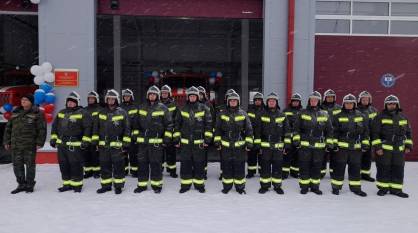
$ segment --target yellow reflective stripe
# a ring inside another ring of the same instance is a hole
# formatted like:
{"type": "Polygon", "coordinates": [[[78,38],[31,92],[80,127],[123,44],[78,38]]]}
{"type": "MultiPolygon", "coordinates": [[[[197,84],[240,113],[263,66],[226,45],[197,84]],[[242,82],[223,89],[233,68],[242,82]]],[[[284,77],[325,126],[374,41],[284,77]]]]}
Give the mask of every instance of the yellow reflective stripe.
{"type": "Polygon", "coordinates": [[[293,171],[299,171],[299,169],[300,168],[296,167],[291,166],[290,169],[293,171]]]}
{"type": "Polygon", "coordinates": [[[286,167],[282,167],[282,171],[285,172],[290,172],[290,168],[286,167]]]}
{"type": "Polygon", "coordinates": [[[202,179],[193,179],[193,183],[195,184],[202,185],[204,184],[204,180],[202,179]]]}
{"type": "Polygon", "coordinates": [[[285,138],[284,141],[286,144],[290,144],[292,142],[290,138],[285,138]]]}
{"type": "Polygon", "coordinates": [[[214,142],[221,141],[221,136],[215,136],[214,138],[214,142]]]}
{"type": "Polygon", "coordinates": [[[93,135],[92,138],[92,140],[96,140],[95,141],[99,140],[99,135],[93,135]]]}
{"type": "Polygon", "coordinates": [[[213,137],[213,133],[209,131],[205,131],[204,135],[207,137],[213,137]]]}
{"type": "Polygon", "coordinates": [[[55,139],[59,139],[58,138],[57,134],[51,134],[51,140],[55,139]]]}
{"type": "Polygon", "coordinates": [[[293,138],[294,141],[300,141],[301,138],[300,135],[294,135],[293,138]]]}
{"type": "Polygon", "coordinates": [[[122,147],[122,142],[112,141],[114,142],[110,142],[110,147],[122,147]]]}
{"type": "Polygon", "coordinates": [[[204,117],[205,116],[205,112],[203,111],[195,113],[195,117],[204,117]]]}
{"type": "Polygon", "coordinates": [[[154,186],[161,186],[163,183],[163,181],[161,180],[151,180],[151,185],[154,186]]]}
{"type": "Polygon", "coordinates": [[[399,123],[400,126],[407,125],[408,124],[407,120],[400,120],[399,123]]]}
{"type": "Polygon", "coordinates": [[[399,151],[403,152],[405,150],[405,146],[403,145],[401,146],[399,146],[398,150],[399,148],[399,151]]]}
{"type": "Polygon", "coordinates": [[[237,123],[237,121],[241,121],[245,120],[245,116],[241,115],[240,116],[236,116],[234,119],[237,123]]]}
{"type": "Polygon", "coordinates": [[[221,141],[222,146],[229,147],[230,145],[230,143],[226,141],[222,140],[221,141]]]}
{"type": "Polygon", "coordinates": [[[382,144],[382,147],[384,150],[393,151],[393,149],[394,149],[392,145],[382,144]]]}
{"type": "Polygon", "coordinates": [[[63,180],[63,185],[71,185],[71,180],[63,180]]]}
{"type": "Polygon", "coordinates": [[[91,114],[92,116],[96,116],[100,113],[96,111],[97,112],[92,112],[91,114]]]}
{"type": "Polygon", "coordinates": [[[273,146],[277,149],[282,149],[284,147],[284,143],[277,143],[273,146]]]}
{"type": "Polygon", "coordinates": [[[232,179],[228,179],[222,178],[222,182],[226,184],[231,184],[235,181],[232,179]]]}
{"type": "Polygon", "coordinates": [[[114,178],[113,182],[114,180],[114,183],[119,184],[124,183],[126,181],[125,178],[121,178],[121,179],[114,178]]]}
{"type": "Polygon", "coordinates": [[[320,179],[310,179],[310,182],[313,184],[320,184],[320,179]]]}
{"type": "Polygon", "coordinates": [[[358,123],[359,122],[363,122],[363,117],[355,117],[354,120],[354,122],[358,123]]]}
{"type": "Polygon", "coordinates": [[[331,182],[331,184],[341,186],[343,185],[343,181],[339,181],[339,180],[332,179],[331,182]]]}
{"type": "Polygon", "coordinates": [[[270,122],[270,118],[268,117],[266,117],[262,116],[261,119],[262,122],[266,122],[269,123],[270,122]]]}
{"type": "Polygon", "coordinates": [[[367,116],[371,119],[374,119],[377,115],[377,114],[375,111],[374,113],[371,113],[367,116]]]}
{"type": "Polygon", "coordinates": [[[326,141],[327,144],[333,144],[334,142],[335,141],[331,138],[327,138],[326,141]]]}
{"type": "Polygon", "coordinates": [[[271,178],[260,178],[260,182],[263,183],[271,183],[271,178]]]}
{"type": "Polygon", "coordinates": [[[255,139],[254,142],[254,144],[260,144],[261,143],[261,139],[255,139]]]}
{"type": "Polygon", "coordinates": [[[318,123],[319,122],[326,122],[328,119],[328,117],[320,116],[317,118],[318,123]]]}
{"type": "Polygon", "coordinates": [[[248,166],[247,169],[250,170],[257,170],[257,166],[248,166]]]}
{"type": "Polygon", "coordinates": [[[112,117],[112,121],[119,121],[124,119],[124,116],[120,115],[116,116],[114,116],[112,117]]]}
{"type": "Polygon", "coordinates": [[[349,118],[343,117],[341,117],[337,119],[339,120],[337,121],[342,122],[349,122],[349,118]]]}
{"type": "Polygon", "coordinates": [[[108,179],[101,179],[101,184],[111,184],[112,183],[112,179],[110,178],[108,179]]]}
{"type": "Polygon", "coordinates": [[[166,137],[172,138],[172,133],[169,131],[165,131],[164,134],[165,138],[166,137]]]}
{"type": "Polygon", "coordinates": [[[270,143],[266,142],[261,142],[261,147],[267,148],[270,147],[270,143]]]}
{"type": "Polygon", "coordinates": [[[239,147],[245,145],[245,141],[238,141],[234,143],[235,148],[236,147],[239,147]]]}
{"type": "Polygon", "coordinates": [[[299,179],[299,183],[303,185],[309,185],[311,181],[309,180],[311,179],[305,179],[307,180],[303,179],[299,179]]]}
{"type": "Polygon", "coordinates": [[[186,118],[189,118],[190,116],[191,115],[187,112],[181,111],[181,115],[186,118]]]}
{"type": "Polygon", "coordinates": [[[106,142],[105,144],[105,141],[99,141],[99,145],[101,146],[105,146],[106,142]]]}
{"type": "Polygon", "coordinates": [[[69,119],[82,119],[82,114],[73,114],[75,115],[71,115],[70,114],[69,119]]]}
{"type": "Polygon", "coordinates": [[[92,140],[91,138],[87,136],[83,136],[82,139],[82,141],[89,142],[93,141],[92,140]]]}
{"type": "Polygon", "coordinates": [[[164,141],[160,138],[151,138],[150,140],[149,138],[149,143],[161,143],[164,141]]]}
{"type": "Polygon", "coordinates": [[[129,142],[131,142],[131,138],[126,136],[124,136],[122,140],[123,140],[123,142],[131,143],[129,142]]]}
{"type": "Polygon", "coordinates": [[[140,110],[138,111],[139,115],[146,116],[147,116],[147,111],[143,110],[140,110]]]}
{"type": "Polygon", "coordinates": [[[376,139],[372,141],[372,144],[373,146],[378,145],[382,143],[381,139],[376,139]]]}
{"type": "Polygon", "coordinates": [[[325,143],[315,143],[314,146],[316,148],[325,148],[325,143]]]}
{"type": "Polygon", "coordinates": [[[275,123],[282,123],[285,119],[285,117],[279,117],[275,119],[275,123]]]}
{"type": "Polygon", "coordinates": [[[362,140],[362,144],[365,145],[370,145],[370,141],[365,139],[366,140],[362,140]]]}
{"type": "Polygon", "coordinates": [[[250,137],[246,137],[245,140],[247,143],[253,143],[253,139],[250,137]]]}
{"type": "Polygon", "coordinates": [[[164,116],[164,111],[155,111],[154,113],[153,111],[151,115],[154,116],[164,116]]]}
{"type": "Polygon", "coordinates": [[[131,166],[130,169],[132,171],[138,171],[138,167],[135,167],[131,166]]]}
{"type": "Polygon", "coordinates": [[[76,147],[81,146],[81,142],[77,141],[79,142],[66,142],[67,147],[68,146],[72,146],[76,147]]]}
{"type": "Polygon", "coordinates": [[[83,184],[83,182],[81,181],[70,181],[70,185],[74,187],[82,186],[83,184]]]}
{"type": "Polygon", "coordinates": [[[174,107],[170,107],[168,108],[169,112],[172,112],[176,110],[176,109],[175,105],[174,107]]]}
{"type": "Polygon", "coordinates": [[[148,183],[148,181],[141,181],[137,183],[137,186],[140,187],[147,187],[148,183]]]}
{"type": "Polygon", "coordinates": [[[133,130],[132,133],[132,135],[139,135],[139,130],[133,130]]]}
{"type": "Polygon", "coordinates": [[[361,174],[371,174],[371,171],[369,170],[361,170],[361,174]]]}
{"type": "Polygon", "coordinates": [[[390,183],[389,186],[394,189],[402,189],[403,187],[403,185],[401,184],[390,183]]]}
{"type": "Polygon", "coordinates": [[[337,110],[333,110],[332,113],[334,115],[336,115],[340,113],[342,111],[339,109],[337,110]]]}
{"type": "Polygon", "coordinates": [[[287,116],[292,116],[295,114],[292,112],[285,112],[283,113],[287,116]]]}
{"type": "Polygon", "coordinates": [[[220,119],[221,117],[221,120],[227,121],[230,121],[230,118],[229,117],[225,115],[221,115],[220,119]]]}
{"type": "Polygon", "coordinates": [[[345,142],[343,142],[339,141],[338,144],[339,147],[345,148],[349,148],[349,143],[345,142]]]}
{"type": "Polygon", "coordinates": [[[391,119],[382,119],[381,122],[383,124],[393,124],[393,120],[391,119]]]}
{"type": "Polygon", "coordinates": [[[129,116],[130,115],[137,114],[138,110],[136,109],[132,109],[128,111],[129,116]]]}
{"type": "Polygon", "coordinates": [[[186,185],[191,185],[193,183],[193,179],[181,179],[181,184],[186,185]]]}
{"type": "Polygon", "coordinates": [[[360,186],[361,185],[361,181],[351,181],[350,179],[349,184],[351,186],[360,186]]]}
{"type": "Polygon", "coordinates": [[[205,141],[202,139],[198,139],[200,140],[194,140],[194,144],[201,144],[205,141]]]}
{"type": "Polygon", "coordinates": [[[93,171],[93,168],[91,167],[85,167],[82,169],[86,172],[93,171]]]}
{"type": "Polygon", "coordinates": [[[101,167],[93,167],[93,171],[100,171],[101,169],[101,167]]]}
{"type": "Polygon", "coordinates": [[[250,113],[249,111],[248,115],[249,117],[254,118],[257,116],[253,113],[250,113]]]}
{"type": "Polygon", "coordinates": [[[313,120],[312,119],[312,117],[310,115],[302,114],[301,117],[301,119],[309,121],[313,120]]]}
{"type": "Polygon", "coordinates": [[[181,133],[177,131],[177,133],[176,131],[173,135],[173,138],[176,138],[181,136],[181,133]]]}
{"type": "Polygon", "coordinates": [[[65,114],[63,113],[58,113],[58,118],[59,118],[63,119],[65,116],[65,114]]]}
{"type": "Polygon", "coordinates": [[[107,115],[99,114],[99,119],[103,120],[107,120],[107,115]]]}
{"type": "Polygon", "coordinates": [[[301,145],[306,147],[310,146],[310,143],[307,141],[301,141],[301,145]]]}
{"type": "Polygon", "coordinates": [[[389,188],[390,186],[390,184],[389,183],[379,182],[377,180],[376,184],[378,187],[385,188],[389,188]]]}
{"type": "Polygon", "coordinates": [[[138,143],[143,143],[144,142],[144,138],[142,137],[138,137],[137,140],[138,143]]]}
{"type": "Polygon", "coordinates": [[[237,185],[244,184],[246,183],[246,179],[245,178],[243,179],[234,179],[234,184],[239,184],[237,185]]]}
{"type": "Polygon", "coordinates": [[[404,143],[409,145],[413,145],[413,141],[410,139],[406,139],[404,143]]]}

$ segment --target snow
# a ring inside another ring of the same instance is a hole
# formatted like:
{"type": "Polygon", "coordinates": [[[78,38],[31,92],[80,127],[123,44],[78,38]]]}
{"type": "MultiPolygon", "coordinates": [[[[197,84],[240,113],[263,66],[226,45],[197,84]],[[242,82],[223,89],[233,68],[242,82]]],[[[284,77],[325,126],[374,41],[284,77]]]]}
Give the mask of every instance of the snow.
{"type": "Polygon", "coordinates": [[[227,195],[221,194],[221,184],[217,178],[219,165],[214,163],[209,165],[209,179],[207,183],[207,193],[203,194],[193,190],[185,194],[179,194],[179,180],[165,176],[163,192],[158,195],[150,191],[140,194],[133,193],[136,183],[135,178],[129,177],[124,192],[117,196],[112,192],[100,195],[94,193],[99,186],[99,180],[89,179],[85,181],[83,192],[78,194],[72,192],[58,193],[55,189],[61,185],[59,170],[57,165],[38,165],[37,170],[37,183],[34,194],[21,193],[11,196],[10,191],[16,187],[11,165],[0,165],[0,174],[2,185],[0,192],[0,233],[24,233],[28,232],[53,233],[69,232],[74,233],[137,232],[179,232],[183,233],[210,232],[268,233],[287,232],[305,232],[309,233],[324,232],[352,233],[357,232],[400,232],[417,232],[418,222],[417,210],[418,206],[418,163],[408,162],[406,166],[405,177],[405,191],[412,196],[408,199],[403,199],[390,195],[380,197],[376,195],[377,189],[373,183],[363,182],[363,189],[370,195],[365,198],[358,197],[349,192],[346,183],[339,197],[331,195],[329,178],[325,178],[320,185],[325,195],[319,196],[312,193],[300,195],[296,179],[285,180],[283,187],[286,195],[280,196],[271,191],[264,195],[258,194],[258,177],[247,181],[247,195],[241,196],[234,191],[227,195]]]}

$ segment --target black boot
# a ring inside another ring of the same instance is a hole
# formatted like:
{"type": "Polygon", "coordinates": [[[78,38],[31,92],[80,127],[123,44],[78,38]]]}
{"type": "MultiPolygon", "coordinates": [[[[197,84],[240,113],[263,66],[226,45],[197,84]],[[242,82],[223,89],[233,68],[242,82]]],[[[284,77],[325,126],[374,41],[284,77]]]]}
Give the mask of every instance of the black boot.
{"type": "Polygon", "coordinates": [[[114,192],[116,193],[114,194],[121,194],[122,192],[122,188],[120,187],[116,187],[114,192]]]}
{"type": "Polygon", "coordinates": [[[253,178],[255,174],[256,173],[252,171],[248,171],[247,175],[246,176],[247,179],[253,178]]]}
{"type": "Polygon", "coordinates": [[[60,192],[64,192],[72,190],[72,187],[69,185],[63,185],[62,187],[58,188],[59,193],[60,192]]]}
{"type": "Polygon", "coordinates": [[[136,171],[130,170],[130,173],[132,177],[137,178],[138,176],[138,172],[136,171]]]}
{"type": "Polygon", "coordinates": [[[236,190],[238,194],[243,195],[241,194],[246,194],[245,189],[241,188],[243,189],[238,189],[236,190]]]}
{"type": "Polygon", "coordinates": [[[283,179],[287,179],[289,177],[289,173],[288,172],[284,172],[283,174],[282,172],[282,177],[283,179]]]}
{"type": "Polygon", "coordinates": [[[312,192],[318,195],[322,195],[323,194],[321,190],[318,188],[311,188],[311,192],[312,192]]]}
{"type": "Polygon", "coordinates": [[[408,194],[403,192],[400,190],[398,191],[390,191],[390,194],[403,198],[409,198],[409,195],[408,194]]]}
{"type": "Polygon", "coordinates": [[[190,190],[190,187],[181,187],[181,190],[180,188],[179,193],[184,193],[190,190]]]}
{"type": "Polygon", "coordinates": [[[222,191],[223,194],[228,194],[231,189],[229,188],[223,188],[222,191]]]}
{"type": "Polygon", "coordinates": [[[19,184],[17,188],[12,191],[11,190],[11,194],[16,194],[21,192],[26,191],[26,186],[23,184],[19,184]]]}
{"type": "Polygon", "coordinates": [[[176,172],[175,171],[171,171],[170,173],[170,177],[174,178],[178,178],[178,176],[176,172]]]}
{"type": "Polygon", "coordinates": [[[86,171],[84,174],[84,178],[86,179],[92,177],[93,175],[94,174],[90,171],[86,171]]]}
{"type": "Polygon", "coordinates": [[[258,192],[261,194],[264,194],[270,190],[267,188],[261,187],[258,192]]]}
{"type": "Polygon", "coordinates": [[[96,179],[100,178],[100,172],[93,172],[93,176],[95,180],[96,179]]]}
{"type": "Polygon", "coordinates": [[[368,174],[362,174],[361,177],[361,179],[367,181],[371,182],[375,182],[375,179],[373,178],[368,174]]]}
{"type": "Polygon", "coordinates": [[[309,189],[307,188],[302,188],[300,192],[301,194],[306,195],[308,193],[309,189]]]}
{"type": "Polygon", "coordinates": [[[367,195],[368,194],[361,190],[357,190],[352,192],[354,193],[354,194],[362,197],[366,197],[367,195]]]}
{"type": "Polygon", "coordinates": [[[386,190],[379,190],[377,193],[378,196],[384,196],[389,192],[386,190]]]}
{"type": "Polygon", "coordinates": [[[34,191],[34,187],[33,186],[29,186],[25,188],[25,192],[28,193],[33,193],[34,191]]]}
{"type": "Polygon", "coordinates": [[[102,187],[96,191],[98,194],[101,194],[112,190],[113,189],[109,186],[106,186],[102,187]]]}
{"type": "Polygon", "coordinates": [[[290,176],[294,178],[299,178],[299,176],[297,172],[290,172],[290,176]]]}
{"type": "Polygon", "coordinates": [[[337,195],[339,195],[339,189],[334,189],[333,187],[332,192],[332,194],[337,195]]]}
{"type": "Polygon", "coordinates": [[[275,188],[274,189],[274,190],[277,194],[282,195],[284,194],[284,192],[282,188],[281,187],[277,187],[275,188]]]}
{"type": "Polygon", "coordinates": [[[195,188],[197,189],[199,193],[205,193],[206,192],[205,187],[202,186],[200,187],[195,188]]]}
{"type": "Polygon", "coordinates": [[[134,191],[134,193],[141,193],[147,190],[147,189],[146,185],[145,187],[140,186],[142,187],[137,187],[134,191]]]}
{"type": "Polygon", "coordinates": [[[161,193],[162,189],[163,188],[153,188],[155,194],[157,194],[161,193]]]}
{"type": "Polygon", "coordinates": [[[75,186],[77,187],[73,187],[74,192],[77,193],[81,193],[82,189],[82,186],[75,186]]]}

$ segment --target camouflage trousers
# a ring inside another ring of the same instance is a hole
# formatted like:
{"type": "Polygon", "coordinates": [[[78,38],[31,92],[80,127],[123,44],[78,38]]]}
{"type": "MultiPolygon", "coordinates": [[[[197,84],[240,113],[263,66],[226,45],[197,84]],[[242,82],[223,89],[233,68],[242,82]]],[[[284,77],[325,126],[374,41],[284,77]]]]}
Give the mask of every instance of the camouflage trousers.
{"type": "Polygon", "coordinates": [[[16,177],[18,184],[21,186],[33,187],[35,184],[35,179],[36,165],[35,161],[36,155],[36,149],[21,149],[13,148],[12,151],[12,160],[14,173],[16,177]]]}

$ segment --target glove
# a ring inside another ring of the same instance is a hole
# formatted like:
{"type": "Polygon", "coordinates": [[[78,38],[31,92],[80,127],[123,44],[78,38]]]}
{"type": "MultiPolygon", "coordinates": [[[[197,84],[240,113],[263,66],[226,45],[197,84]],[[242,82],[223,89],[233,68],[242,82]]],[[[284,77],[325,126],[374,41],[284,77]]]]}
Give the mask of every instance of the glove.
{"type": "Polygon", "coordinates": [[[56,148],[56,140],[51,140],[50,143],[51,147],[56,148]]]}

